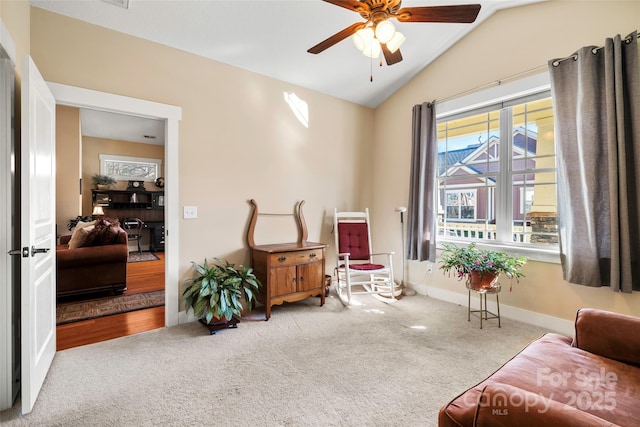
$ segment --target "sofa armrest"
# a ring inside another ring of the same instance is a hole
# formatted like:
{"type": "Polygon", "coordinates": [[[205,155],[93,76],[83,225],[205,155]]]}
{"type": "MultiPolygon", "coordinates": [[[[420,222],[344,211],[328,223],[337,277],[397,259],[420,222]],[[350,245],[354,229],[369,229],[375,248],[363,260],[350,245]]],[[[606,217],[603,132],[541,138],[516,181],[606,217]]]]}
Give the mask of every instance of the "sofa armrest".
{"type": "Polygon", "coordinates": [[[576,408],[540,395],[510,385],[494,383],[486,386],[483,390],[477,406],[475,420],[473,425],[477,427],[490,426],[518,427],[559,426],[592,427],[617,426],[590,413],[582,411],[576,408]]]}
{"type": "Polygon", "coordinates": [[[596,309],[585,308],[578,310],[575,323],[575,336],[572,345],[585,351],[635,366],[640,366],[640,336],[637,332],[640,327],[640,318],[596,309]]]}
{"type": "Polygon", "coordinates": [[[58,269],[63,269],[89,265],[127,262],[128,256],[128,246],[124,244],[109,245],[60,250],[56,252],[58,269]]]}

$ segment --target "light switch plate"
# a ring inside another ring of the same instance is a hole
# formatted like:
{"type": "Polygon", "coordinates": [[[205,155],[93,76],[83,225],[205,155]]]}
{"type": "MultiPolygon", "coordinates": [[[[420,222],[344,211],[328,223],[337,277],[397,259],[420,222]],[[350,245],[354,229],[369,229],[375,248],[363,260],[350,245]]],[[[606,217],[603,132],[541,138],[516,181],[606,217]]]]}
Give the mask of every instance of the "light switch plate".
{"type": "Polygon", "coordinates": [[[186,219],[196,219],[197,217],[197,206],[184,206],[183,211],[183,218],[186,219]]]}

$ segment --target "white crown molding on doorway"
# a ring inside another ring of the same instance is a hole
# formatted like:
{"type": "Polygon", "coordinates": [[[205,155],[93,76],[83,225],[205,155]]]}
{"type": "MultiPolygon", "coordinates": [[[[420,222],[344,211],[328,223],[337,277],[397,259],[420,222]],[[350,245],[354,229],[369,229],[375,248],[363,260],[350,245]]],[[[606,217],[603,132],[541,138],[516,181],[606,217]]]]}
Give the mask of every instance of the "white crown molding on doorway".
{"type": "Polygon", "coordinates": [[[182,113],[181,107],[113,94],[51,82],[46,82],[58,104],[81,108],[87,108],[162,120],[165,121],[165,231],[165,326],[173,326],[179,323],[179,233],[179,207],[178,194],[179,164],[178,160],[179,150],[179,137],[178,128],[182,113]]]}

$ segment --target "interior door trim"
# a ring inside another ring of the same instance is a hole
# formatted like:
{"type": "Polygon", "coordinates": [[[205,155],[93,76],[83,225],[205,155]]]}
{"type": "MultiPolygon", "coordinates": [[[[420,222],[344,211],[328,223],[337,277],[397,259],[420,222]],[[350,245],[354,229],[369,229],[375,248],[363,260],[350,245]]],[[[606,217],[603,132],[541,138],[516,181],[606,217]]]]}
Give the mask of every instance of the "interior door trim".
{"type": "Polygon", "coordinates": [[[155,119],[164,120],[165,128],[165,206],[165,327],[179,324],[179,225],[179,198],[178,194],[179,166],[178,158],[179,152],[179,124],[182,114],[182,107],[102,92],[51,82],[47,82],[57,104],[81,108],[88,108],[155,119]]]}

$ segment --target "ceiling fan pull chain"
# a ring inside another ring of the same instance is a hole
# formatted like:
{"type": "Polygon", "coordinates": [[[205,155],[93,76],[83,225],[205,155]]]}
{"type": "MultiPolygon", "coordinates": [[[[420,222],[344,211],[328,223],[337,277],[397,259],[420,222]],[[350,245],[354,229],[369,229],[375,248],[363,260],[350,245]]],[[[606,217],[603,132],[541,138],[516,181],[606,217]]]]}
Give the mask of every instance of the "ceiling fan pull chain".
{"type": "Polygon", "coordinates": [[[371,56],[370,61],[370,82],[373,82],[373,69],[372,65],[373,61],[373,59],[371,56]]]}

